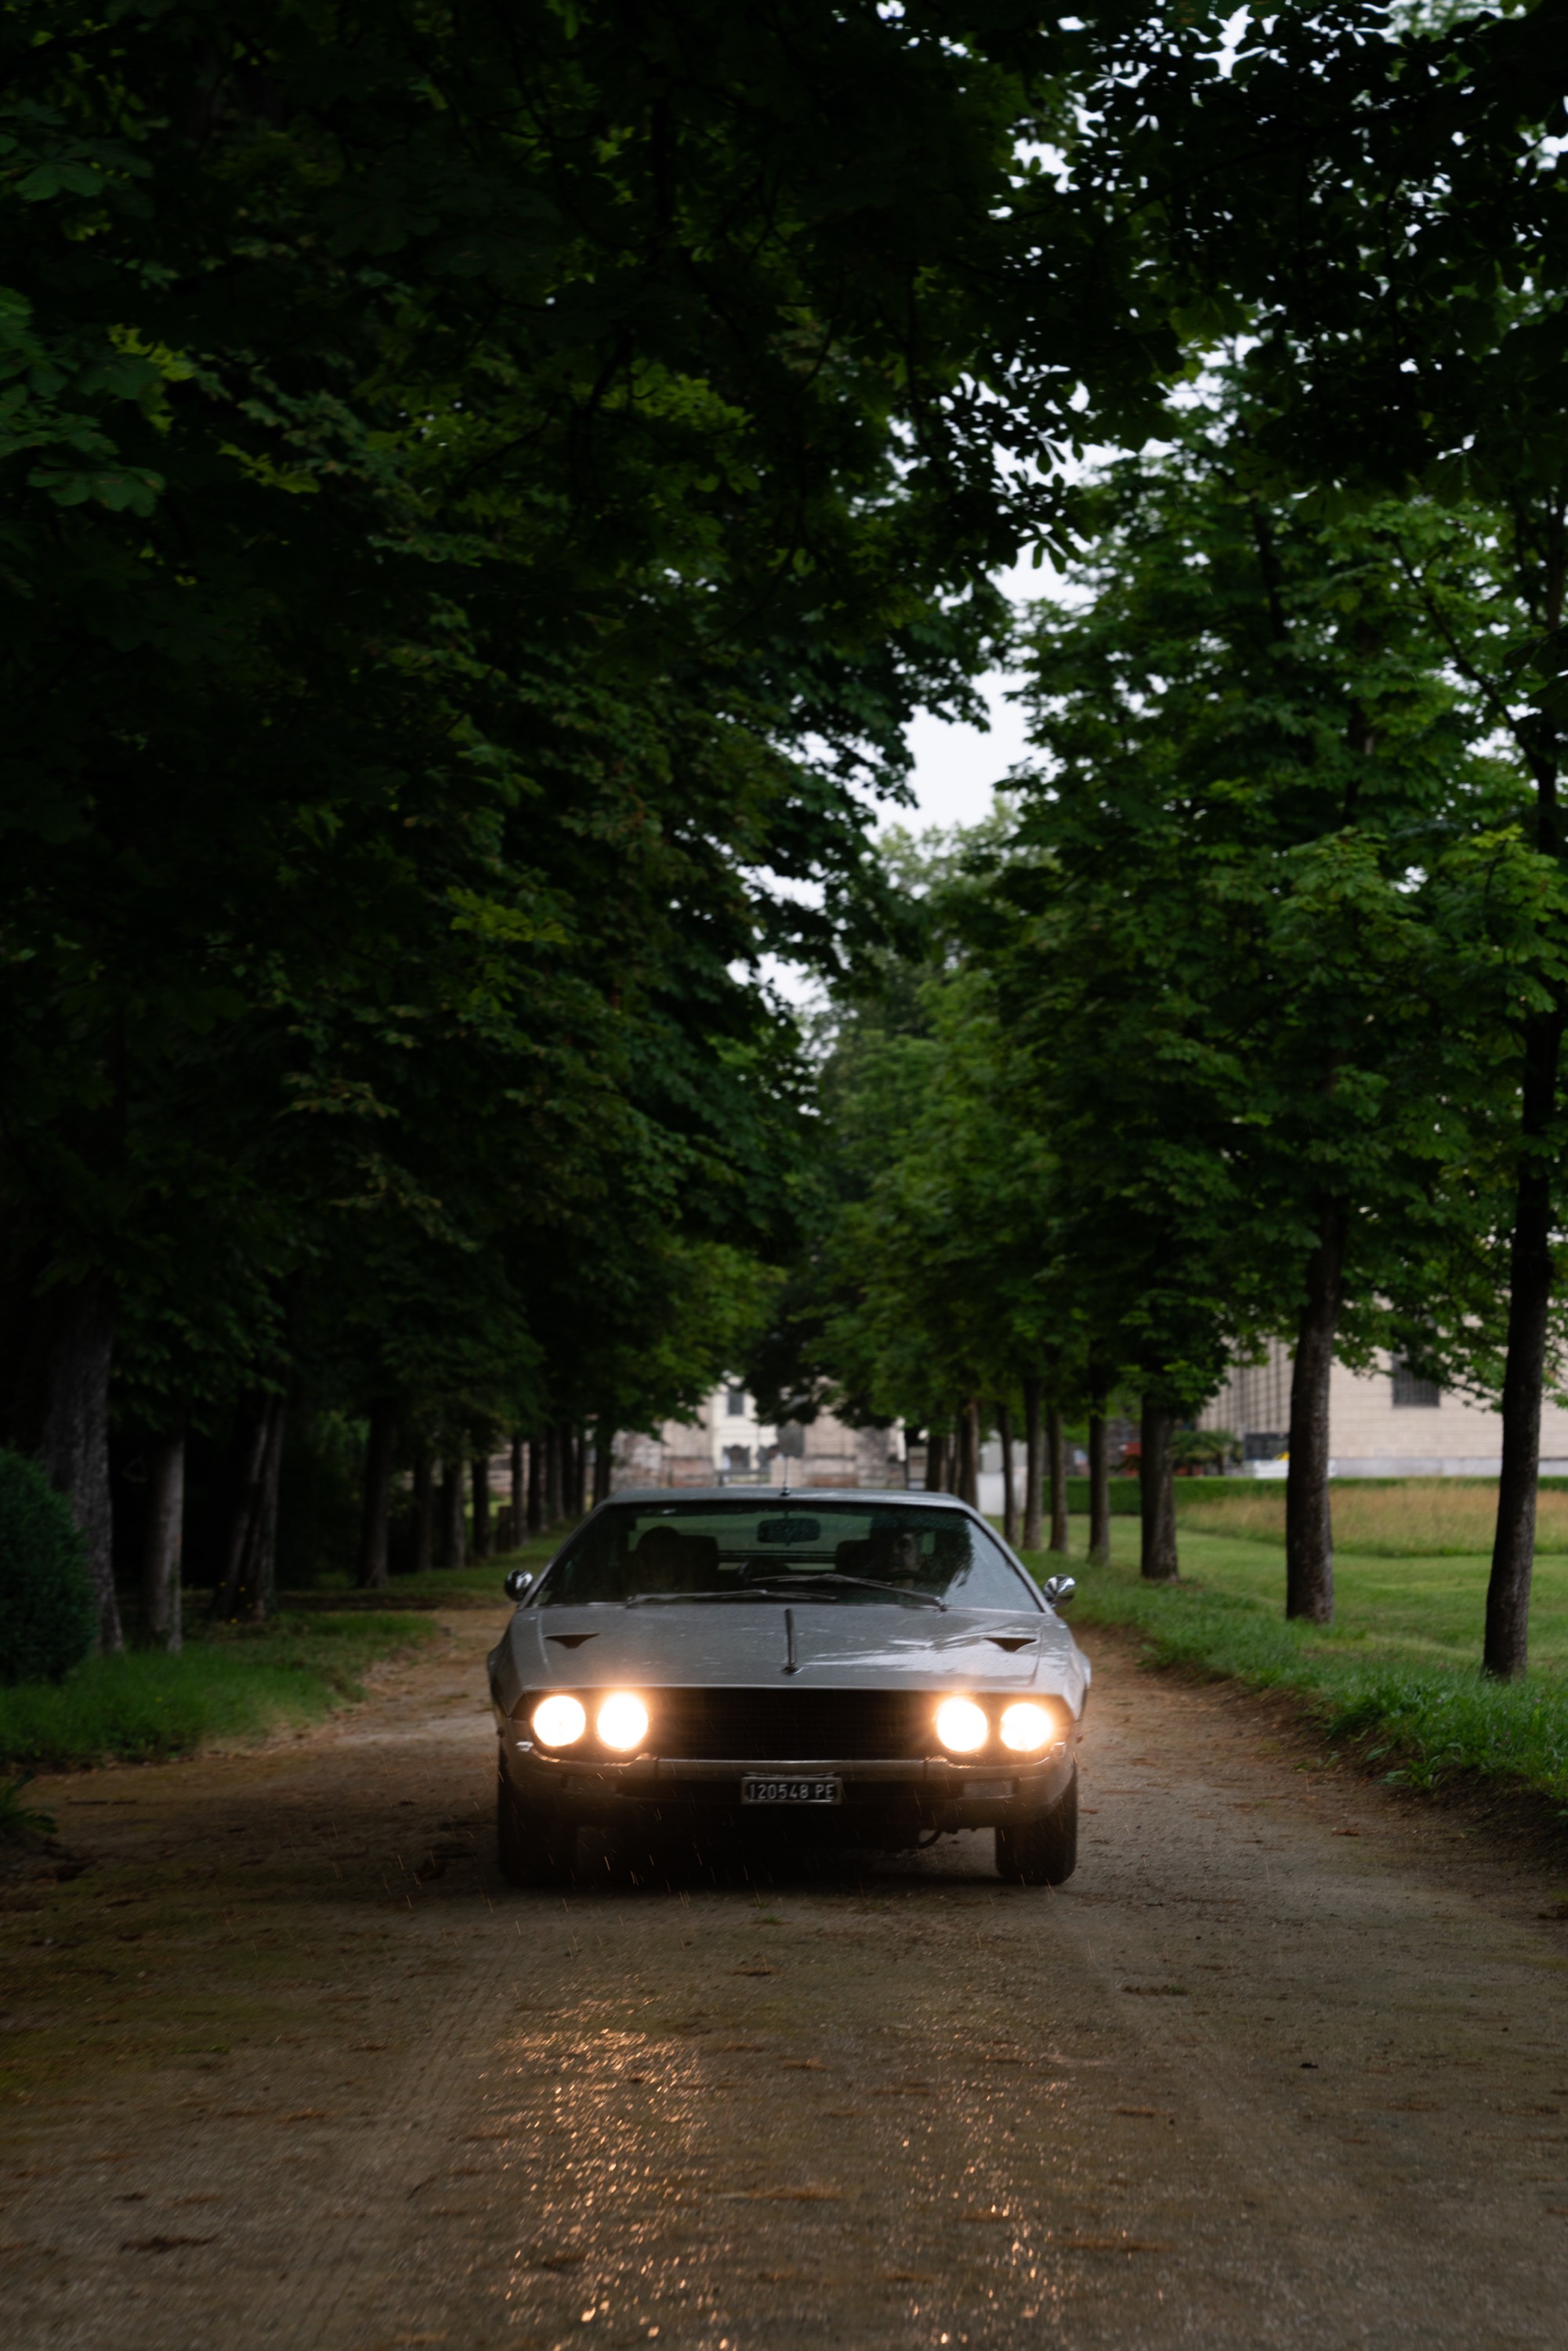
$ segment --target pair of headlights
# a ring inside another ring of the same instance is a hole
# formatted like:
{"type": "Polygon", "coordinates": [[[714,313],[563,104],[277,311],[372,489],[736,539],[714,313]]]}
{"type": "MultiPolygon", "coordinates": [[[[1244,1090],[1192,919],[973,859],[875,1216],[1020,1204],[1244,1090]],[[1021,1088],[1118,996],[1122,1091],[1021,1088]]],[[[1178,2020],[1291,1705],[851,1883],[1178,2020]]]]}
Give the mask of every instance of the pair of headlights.
{"type": "MultiPolygon", "coordinates": [[[[956,1696],[945,1700],[936,1710],[935,1720],[938,1738],[950,1753],[974,1754],[988,1744],[992,1735],[991,1720],[984,1709],[972,1699],[956,1696]]],[[[1058,1735],[1051,1711],[1035,1701],[1017,1701],[1003,1708],[998,1727],[1002,1745],[1014,1753],[1024,1755],[1040,1752],[1058,1735]]]]}
{"type": "MultiPolygon", "coordinates": [[[[599,1704],[594,1727],[600,1744],[615,1753],[630,1753],[641,1747],[650,1729],[650,1714],[641,1698],[633,1692],[612,1691],[599,1704]]],[[[942,1702],[934,1717],[937,1738],[949,1752],[961,1755],[977,1753],[989,1742],[992,1733],[991,1719],[973,1699],[956,1696],[942,1702]]],[[[1058,1735],[1054,1719],[1049,1708],[1034,1701],[1016,1701],[1003,1708],[998,1726],[1002,1745],[1012,1752],[1024,1755],[1040,1752],[1058,1735]]],[[[588,1726],[587,1711],[577,1697],[557,1692],[542,1698],[529,1718],[535,1739],[549,1749],[572,1746],[583,1737],[588,1726]]]]}
{"type": "MultiPolygon", "coordinates": [[[[639,1748],[647,1734],[650,1718],[646,1708],[635,1693],[618,1691],[608,1694],[599,1706],[594,1726],[599,1741],[614,1752],[628,1753],[639,1748]]],[[[586,1709],[577,1698],[558,1692],[543,1698],[533,1710],[530,1719],[535,1737],[546,1747],[561,1748],[574,1744],[584,1736],[588,1720],[586,1709]]]]}

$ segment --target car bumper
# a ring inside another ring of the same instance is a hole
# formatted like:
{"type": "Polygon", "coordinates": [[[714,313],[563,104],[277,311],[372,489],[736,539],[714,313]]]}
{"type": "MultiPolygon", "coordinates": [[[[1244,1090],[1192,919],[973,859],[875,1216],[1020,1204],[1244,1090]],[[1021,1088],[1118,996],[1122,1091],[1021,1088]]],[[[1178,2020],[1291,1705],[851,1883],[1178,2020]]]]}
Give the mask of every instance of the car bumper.
{"type": "Polygon", "coordinates": [[[1065,1792],[1073,1771],[1071,1743],[1061,1741],[1035,1760],[961,1763],[942,1756],[921,1759],[779,1759],[643,1756],[622,1762],[546,1755],[507,1722],[500,1726],[500,1765],[518,1802],[531,1814],[568,1825],[613,1823],[617,1819],[717,1826],[722,1821],[763,1830],[785,1824],[840,1834],[851,1842],[858,1829],[871,1836],[1011,1824],[1050,1807],[1065,1792]],[[824,1806],[743,1806],[742,1778],[758,1773],[771,1777],[833,1778],[841,1783],[841,1802],[824,1806]]]}

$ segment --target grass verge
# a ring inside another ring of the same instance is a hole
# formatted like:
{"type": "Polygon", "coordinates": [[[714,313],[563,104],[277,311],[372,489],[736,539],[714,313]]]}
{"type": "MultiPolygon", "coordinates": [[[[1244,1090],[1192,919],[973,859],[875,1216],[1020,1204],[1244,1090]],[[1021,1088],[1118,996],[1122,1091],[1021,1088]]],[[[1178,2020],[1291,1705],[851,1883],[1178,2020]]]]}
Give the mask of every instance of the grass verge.
{"type": "MultiPolygon", "coordinates": [[[[1510,1686],[1486,1681],[1473,1663],[1480,1643],[1463,1650],[1441,1637],[1385,1622],[1375,1600],[1387,1572],[1379,1562],[1339,1563],[1340,1621],[1331,1629],[1287,1624],[1282,1617],[1283,1552],[1269,1559],[1270,1592],[1260,1591],[1257,1557],[1229,1566],[1223,1554],[1243,1547],[1221,1536],[1206,1545],[1183,1539],[1184,1579],[1176,1587],[1145,1584],[1137,1574],[1132,1531],[1104,1569],[1090,1569],[1080,1557],[1070,1562],[1079,1583],[1071,1620],[1080,1630],[1102,1625],[1137,1632],[1152,1662],[1293,1697],[1330,1747],[1344,1747],[1390,1782],[1427,1790],[1463,1778],[1500,1782],[1568,1805],[1568,1681],[1549,1668],[1510,1686]]],[[[1061,1561],[1034,1552],[1029,1562],[1039,1575],[1061,1568],[1061,1561]]]]}
{"type": "MultiPolygon", "coordinates": [[[[1388,1485],[1353,1479],[1334,1481],[1332,1495],[1336,1545],[1355,1555],[1385,1558],[1490,1557],[1499,1501],[1496,1482],[1431,1479],[1388,1485]]],[[[1255,1484],[1240,1494],[1218,1481],[1191,1480],[1178,1486],[1179,1526],[1185,1531],[1283,1542],[1285,1489],[1283,1480],[1255,1484]]],[[[1541,1552],[1568,1554],[1568,1493],[1543,1486],[1538,1496],[1537,1541],[1541,1552]]]]}
{"type": "Polygon", "coordinates": [[[57,1684],[26,1684],[0,1689],[0,1761],[59,1768],[116,1758],[147,1761],[187,1752],[207,1741],[252,1740],[280,1725],[304,1725],[364,1696],[362,1675],[374,1661],[434,1638],[434,1626],[418,1614],[356,1613],[350,1615],[279,1616],[264,1628],[204,1631],[175,1656],[143,1650],[89,1659],[57,1684]]]}

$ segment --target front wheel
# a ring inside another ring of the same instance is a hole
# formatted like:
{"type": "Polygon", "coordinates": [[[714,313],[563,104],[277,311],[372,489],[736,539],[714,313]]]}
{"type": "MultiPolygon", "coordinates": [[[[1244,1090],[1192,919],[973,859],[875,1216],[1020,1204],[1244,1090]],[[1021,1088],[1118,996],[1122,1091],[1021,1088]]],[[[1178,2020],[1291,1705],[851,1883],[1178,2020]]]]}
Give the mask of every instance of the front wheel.
{"type": "Polygon", "coordinates": [[[1078,1829],[1078,1779],[1075,1766],[1067,1788],[1052,1806],[1009,1827],[998,1827],[995,1833],[997,1870],[1003,1880],[1028,1885],[1061,1885],[1071,1876],[1076,1866],[1078,1829]]]}
{"type": "Polygon", "coordinates": [[[498,1771],[497,1792],[497,1857],[502,1875],[513,1885],[536,1887],[564,1886],[571,1882],[575,1832],[528,1815],[521,1809],[504,1774],[498,1771]]]}

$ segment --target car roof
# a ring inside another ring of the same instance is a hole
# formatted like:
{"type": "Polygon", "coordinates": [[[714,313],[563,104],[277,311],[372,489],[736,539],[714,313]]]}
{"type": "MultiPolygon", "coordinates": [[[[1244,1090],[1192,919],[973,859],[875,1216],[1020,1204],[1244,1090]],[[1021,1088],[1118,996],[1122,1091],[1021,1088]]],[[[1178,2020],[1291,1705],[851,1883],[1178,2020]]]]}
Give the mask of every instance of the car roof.
{"type": "Polygon", "coordinates": [[[630,1488],[618,1489],[598,1506],[656,1501],[674,1508],[689,1502],[744,1502],[749,1499],[768,1506],[808,1501],[856,1508],[869,1502],[969,1510],[973,1507],[949,1492],[902,1489],[779,1487],[737,1484],[729,1486],[630,1488]]]}

